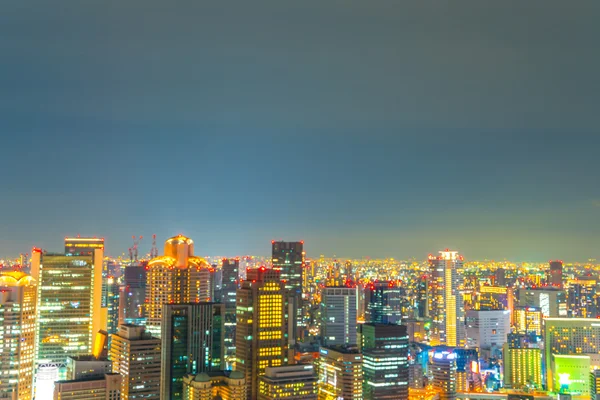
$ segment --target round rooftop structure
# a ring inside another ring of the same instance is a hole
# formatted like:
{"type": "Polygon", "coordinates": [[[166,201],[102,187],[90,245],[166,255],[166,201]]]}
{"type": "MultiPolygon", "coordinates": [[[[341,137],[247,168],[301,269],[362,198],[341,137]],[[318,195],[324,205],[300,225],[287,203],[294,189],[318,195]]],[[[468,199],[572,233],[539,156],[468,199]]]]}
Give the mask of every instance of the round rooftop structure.
{"type": "Polygon", "coordinates": [[[181,234],[168,239],[166,239],[164,247],[164,255],[175,259],[180,260],[184,258],[190,257],[194,255],[194,244],[193,240],[181,234]]]}

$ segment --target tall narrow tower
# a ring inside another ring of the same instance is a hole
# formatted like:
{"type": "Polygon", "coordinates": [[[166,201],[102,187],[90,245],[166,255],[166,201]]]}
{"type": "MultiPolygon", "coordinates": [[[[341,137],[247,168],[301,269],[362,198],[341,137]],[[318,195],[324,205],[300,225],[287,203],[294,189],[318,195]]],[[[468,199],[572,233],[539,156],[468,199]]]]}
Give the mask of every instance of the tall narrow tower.
{"type": "Polygon", "coordinates": [[[458,252],[447,250],[441,251],[439,256],[429,255],[429,266],[430,270],[429,283],[429,315],[432,319],[431,332],[431,346],[443,345],[454,347],[465,347],[464,306],[462,296],[458,289],[459,282],[457,270],[463,267],[463,257],[458,252]]]}
{"type": "Polygon", "coordinates": [[[163,305],[168,304],[193,303],[211,301],[210,290],[210,264],[202,258],[194,256],[194,243],[192,239],[180,235],[166,240],[164,248],[164,255],[153,259],[148,262],[146,293],[147,302],[146,306],[147,312],[147,330],[154,337],[161,338],[161,326],[163,305]]]}

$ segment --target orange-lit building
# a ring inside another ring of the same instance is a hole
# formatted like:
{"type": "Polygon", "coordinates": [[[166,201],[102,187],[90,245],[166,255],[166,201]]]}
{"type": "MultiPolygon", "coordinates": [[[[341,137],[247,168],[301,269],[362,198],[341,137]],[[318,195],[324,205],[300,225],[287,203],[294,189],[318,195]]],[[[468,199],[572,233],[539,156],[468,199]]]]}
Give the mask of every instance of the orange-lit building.
{"type": "Polygon", "coordinates": [[[161,330],[162,310],[164,304],[194,303],[211,301],[210,264],[202,258],[194,256],[194,244],[193,240],[182,235],[178,235],[167,240],[164,247],[164,255],[150,260],[148,264],[146,291],[147,330],[154,337],[161,337],[161,330]]]}

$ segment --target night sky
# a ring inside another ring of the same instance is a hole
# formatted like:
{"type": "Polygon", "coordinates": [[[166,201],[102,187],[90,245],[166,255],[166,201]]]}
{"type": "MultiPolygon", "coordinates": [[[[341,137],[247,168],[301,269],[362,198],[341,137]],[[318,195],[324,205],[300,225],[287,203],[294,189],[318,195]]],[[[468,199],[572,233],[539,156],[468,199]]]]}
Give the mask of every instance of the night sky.
{"type": "Polygon", "coordinates": [[[532,1],[264,1],[3,1],[0,7],[0,256],[14,256],[36,245],[58,252],[65,234],[105,236],[108,253],[117,255],[129,248],[132,234],[146,236],[142,249],[147,250],[152,232],[162,241],[180,232],[193,237],[199,255],[269,254],[271,239],[304,240],[310,256],[426,258],[427,254],[449,246],[462,252],[467,259],[580,260],[600,257],[600,1],[532,1]]]}

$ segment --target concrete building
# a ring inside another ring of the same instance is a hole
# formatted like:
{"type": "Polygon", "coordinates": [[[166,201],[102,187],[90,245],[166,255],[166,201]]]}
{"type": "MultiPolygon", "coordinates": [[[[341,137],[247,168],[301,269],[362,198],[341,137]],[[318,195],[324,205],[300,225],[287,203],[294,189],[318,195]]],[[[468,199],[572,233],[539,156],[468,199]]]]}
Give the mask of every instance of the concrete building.
{"type": "Polygon", "coordinates": [[[210,400],[214,399],[229,400],[241,400],[247,398],[247,385],[242,373],[238,371],[212,371],[195,375],[187,375],[183,380],[184,400],[210,400]]]}
{"type": "Polygon", "coordinates": [[[536,347],[531,347],[527,342],[511,340],[509,343],[505,343],[503,351],[504,375],[504,384],[506,388],[521,389],[542,389],[542,352],[540,348],[536,347]]]}
{"type": "Polygon", "coordinates": [[[323,342],[326,346],[339,345],[353,345],[357,344],[357,289],[345,287],[327,287],[322,290],[321,301],[321,334],[323,342]]]}
{"type": "Polygon", "coordinates": [[[161,338],[162,313],[164,304],[180,304],[204,302],[211,302],[211,265],[204,259],[194,255],[194,240],[181,235],[166,240],[164,247],[164,256],[154,258],[148,262],[147,271],[146,295],[147,325],[148,331],[154,337],[161,338]]]}
{"type": "Polygon", "coordinates": [[[106,374],[101,377],[89,377],[76,380],[56,381],[54,387],[54,400],[87,400],[91,399],[100,400],[120,400],[124,398],[121,397],[122,375],[116,374],[106,374]]]}
{"type": "Polygon", "coordinates": [[[123,378],[121,388],[121,400],[140,399],[160,399],[161,360],[160,339],[154,338],[146,332],[144,327],[130,324],[119,325],[119,330],[117,334],[112,335],[110,358],[113,363],[113,372],[121,374],[123,378]]]}
{"type": "Polygon", "coordinates": [[[10,272],[0,272],[0,399],[21,400],[29,400],[33,398],[33,385],[34,363],[36,318],[36,301],[37,289],[34,279],[29,275],[19,271],[10,272]]]}
{"type": "Polygon", "coordinates": [[[106,374],[112,373],[112,361],[107,359],[97,358],[91,355],[86,355],[88,356],[67,357],[66,368],[66,380],[75,380],[93,377],[102,377],[106,374]]]}
{"type": "Polygon", "coordinates": [[[507,336],[510,332],[511,322],[511,318],[510,311],[506,310],[468,310],[466,314],[466,324],[467,346],[472,348],[485,349],[497,348],[501,349],[506,341],[507,336]]]}
{"type": "Polygon", "coordinates": [[[274,400],[279,399],[302,400],[317,400],[317,377],[313,365],[307,364],[294,365],[277,367],[267,367],[265,373],[259,380],[259,387],[258,400],[274,400]]]}
{"type": "Polygon", "coordinates": [[[530,307],[536,307],[541,309],[544,318],[548,318],[567,317],[567,307],[566,294],[562,289],[556,288],[536,288],[534,289],[518,289],[517,293],[519,306],[530,307]]]}
{"type": "Polygon", "coordinates": [[[524,306],[515,307],[513,318],[513,324],[515,328],[515,333],[542,335],[543,324],[543,316],[541,308],[537,307],[524,306]]]}
{"type": "Polygon", "coordinates": [[[362,368],[363,356],[356,348],[340,346],[334,346],[332,347],[321,347],[318,362],[318,399],[323,400],[336,399],[340,398],[346,400],[356,400],[363,399],[363,391],[362,387],[363,375],[362,368]]]}
{"type": "Polygon", "coordinates": [[[177,304],[164,304],[162,329],[163,333],[161,341],[161,398],[175,400],[183,398],[183,378],[187,375],[196,375],[203,372],[224,370],[224,323],[225,305],[221,303],[204,303],[177,304]]]}

